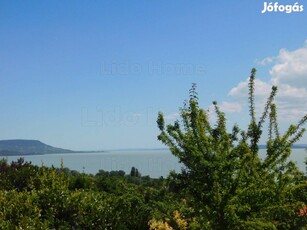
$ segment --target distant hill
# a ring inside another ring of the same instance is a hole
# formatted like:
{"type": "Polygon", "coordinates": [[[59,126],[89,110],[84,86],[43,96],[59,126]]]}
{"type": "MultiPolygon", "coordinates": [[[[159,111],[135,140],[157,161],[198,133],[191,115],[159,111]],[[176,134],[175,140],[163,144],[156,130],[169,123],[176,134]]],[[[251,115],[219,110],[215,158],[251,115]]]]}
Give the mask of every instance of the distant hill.
{"type": "Polygon", "coordinates": [[[42,154],[63,153],[73,153],[74,151],[66,149],[58,148],[45,144],[37,140],[0,140],[0,155],[2,156],[17,155],[27,155],[42,154]]]}

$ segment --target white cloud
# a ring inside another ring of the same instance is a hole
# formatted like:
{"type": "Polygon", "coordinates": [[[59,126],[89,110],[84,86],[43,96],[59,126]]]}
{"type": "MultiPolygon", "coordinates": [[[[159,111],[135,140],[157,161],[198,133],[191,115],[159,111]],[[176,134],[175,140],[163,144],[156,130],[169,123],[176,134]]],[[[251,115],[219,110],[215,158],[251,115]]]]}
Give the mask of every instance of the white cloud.
{"type": "Polygon", "coordinates": [[[285,84],[289,84],[296,87],[307,86],[307,46],[293,51],[288,51],[285,49],[281,49],[276,59],[277,60],[275,64],[270,71],[270,75],[272,76],[272,82],[274,85],[285,84]]]}
{"type": "MultiPolygon", "coordinates": [[[[272,63],[274,64],[269,72],[271,79],[268,81],[263,81],[256,78],[255,83],[255,98],[256,110],[262,109],[266,101],[266,99],[270,94],[272,85],[278,85],[278,90],[276,100],[279,118],[283,120],[298,120],[307,113],[307,39],[304,47],[291,51],[282,48],[276,57],[267,57],[258,63],[262,65],[272,63]]],[[[247,102],[248,90],[248,78],[245,81],[241,82],[236,86],[230,90],[229,95],[239,103],[243,104],[247,102]]]]}
{"type": "Polygon", "coordinates": [[[177,113],[172,113],[164,116],[165,120],[171,122],[171,121],[175,121],[175,120],[179,119],[180,115],[180,114],[176,112],[177,113]]]}
{"type": "Polygon", "coordinates": [[[256,60],[256,63],[259,65],[264,66],[269,64],[273,62],[275,58],[273,57],[267,57],[263,59],[259,61],[260,60],[256,60]]]}
{"type": "MultiPolygon", "coordinates": [[[[280,97],[289,98],[289,99],[293,98],[297,100],[297,99],[301,98],[305,100],[307,97],[307,89],[305,88],[297,88],[287,84],[281,84],[279,85],[279,89],[278,96],[280,97]]],[[[307,88],[307,85],[306,86],[307,88]]]]}
{"type": "MultiPolygon", "coordinates": [[[[272,85],[268,83],[256,78],[255,81],[255,90],[254,94],[255,98],[255,106],[256,112],[261,114],[263,111],[263,107],[266,103],[267,99],[271,92],[272,85]]],[[[233,101],[234,99],[238,105],[240,105],[241,109],[239,112],[243,109],[244,105],[246,108],[248,101],[248,88],[249,78],[244,81],[239,83],[236,87],[232,88],[228,94],[228,95],[232,97],[233,101]]]]}
{"type": "MultiPolygon", "coordinates": [[[[248,87],[249,79],[247,79],[244,81],[239,83],[236,87],[232,88],[228,94],[229,96],[240,97],[246,98],[246,97],[248,94],[248,87]]],[[[257,79],[255,79],[255,96],[265,96],[269,94],[271,90],[271,85],[261,80],[257,79]]]]}
{"type": "Polygon", "coordinates": [[[236,102],[223,102],[220,107],[221,107],[221,111],[226,112],[240,112],[242,109],[242,105],[240,103],[236,102]]]}

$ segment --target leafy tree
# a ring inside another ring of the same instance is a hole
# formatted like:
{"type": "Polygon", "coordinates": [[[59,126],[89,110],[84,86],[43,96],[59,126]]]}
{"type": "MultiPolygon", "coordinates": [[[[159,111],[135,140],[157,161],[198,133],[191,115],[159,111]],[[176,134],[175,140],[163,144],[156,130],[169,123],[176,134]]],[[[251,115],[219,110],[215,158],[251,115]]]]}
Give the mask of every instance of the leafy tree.
{"type": "MultiPolygon", "coordinates": [[[[17,161],[9,165],[4,161],[0,161],[4,173],[12,171],[16,172],[5,180],[5,173],[3,177],[4,187],[0,185],[0,229],[124,229],[147,229],[147,224],[150,219],[151,209],[145,199],[146,195],[139,191],[138,187],[134,184],[126,183],[123,178],[116,174],[111,176],[101,175],[97,177],[79,174],[91,182],[95,179],[98,184],[104,179],[109,178],[106,183],[117,185],[110,192],[98,191],[94,187],[90,186],[85,189],[78,189],[74,180],[75,175],[71,175],[68,170],[40,167],[32,174],[25,170],[29,165],[22,162],[16,168],[17,161]],[[25,173],[29,185],[24,189],[19,188],[17,184],[9,184],[10,179],[15,181],[14,177],[19,178],[21,172],[25,173]],[[10,168],[12,164],[14,167],[10,168]]],[[[120,176],[124,173],[119,172],[120,176]]]]}
{"type": "Polygon", "coordinates": [[[192,85],[190,92],[189,99],[180,110],[181,120],[165,126],[163,113],[158,113],[157,125],[161,132],[158,136],[159,140],[169,147],[171,151],[184,165],[181,173],[177,175],[172,174],[173,183],[172,189],[179,192],[187,201],[187,205],[192,208],[191,217],[198,222],[202,229],[299,229],[307,224],[306,216],[298,215],[298,210],[306,205],[306,198],[297,195],[298,191],[306,191],[307,187],[303,175],[289,158],[292,145],[301,138],[305,130],[302,126],[307,121],[307,115],[300,120],[297,125],[290,125],[284,135],[280,134],[277,119],[277,111],[274,100],[278,87],[273,86],[259,121],[256,117],[254,97],[256,69],[252,69],[249,81],[249,99],[250,122],[247,130],[243,131],[236,124],[231,132],[227,132],[225,115],[218,106],[217,102],[213,102],[217,119],[216,124],[212,125],[209,121],[207,112],[199,107],[196,84],[192,85]],[[266,155],[265,159],[260,159],[258,145],[262,134],[265,120],[268,120],[268,135],[266,155]]]}
{"type": "Polygon", "coordinates": [[[130,176],[133,177],[141,177],[141,173],[139,172],[137,168],[133,167],[132,167],[130,172],[130,176]]]}
{"type": "Polygon", "coordinates": [[[9,190],[11,189],[15,189],[19,191],[28,190],[30,190],[32,186],[32,182],[34,177],[36,176],[38,169],[38,167],[31,164],[31,162],[25,162],[23,158],[16,159],[18,160],[16,161],[12,161],[9,165],[6,160],[1,160],[0,163],[0,188],[9,190]]]}
{"type": "Polygon", "coordinates": [[[135,177],[136,175],[136,168],[134,167],[132,167],[130,172],[130,176],[135,177]]]}

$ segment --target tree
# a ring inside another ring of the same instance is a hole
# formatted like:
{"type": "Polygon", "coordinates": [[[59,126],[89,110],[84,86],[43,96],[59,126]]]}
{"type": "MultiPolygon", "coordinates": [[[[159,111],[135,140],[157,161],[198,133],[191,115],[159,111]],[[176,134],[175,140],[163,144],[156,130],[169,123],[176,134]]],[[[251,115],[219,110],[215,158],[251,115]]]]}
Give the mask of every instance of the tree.
{"type": "Polygon", "coordinates": [[[131,168],[130,176],[135,177],[136,175],[136,168],[134,167],[131,168]]]}
{"type": "Polygon", "coordinates": [[[175,155],[184,166],[181,173],[176,176],[176,184],[180,183],[180,194],[187,200],[187,204],[193,209],[192,216],[200,224],[202,229],[255,229],[298,228],[307,224],[306,218],[298,215],[298,210],[306,205],[306,199],[295,195],[300,190],[306,190],[306,182],[303,175],[289,158],[292,144],[299,140],[305,131],[302,127],[307,119],[307,115],[300,120],[297,125],[290,125],[286,133],[281,135],[278,127],[276,106],[274,100],[278,87],[273,86],[262,115],[257,122],[256,117],[254,95],[256,69],[252,69],[249,81],[249,96],[248,94],[250,116],[251,120],[247,130],[243,131],[236,124],[230,133],[227,131],[225,114],[218,107],[217,102],[213,102],[217,119],[215,126],[210,124],[207,112],[199,107],[196,84],[193,84],[189,95],[189,99],[180,110],[181,120],[165,126],[164,115],[159,111],[157,122],[158,127],[161,132],[158,136],[158,140],[168,146],[173,155],[175,155]],[[266,119],[268,119],[268,135],[266,156],[264,160],[260,158],[258,145],[263,131],[263,126],[266,119]]]}
{"type": "Polygon", "coordinates": [[[130,172],[130,176],[133,177],[141,177],[141,173],[139,172],[137,168],[133,167],[132,167],[130,172]]]}

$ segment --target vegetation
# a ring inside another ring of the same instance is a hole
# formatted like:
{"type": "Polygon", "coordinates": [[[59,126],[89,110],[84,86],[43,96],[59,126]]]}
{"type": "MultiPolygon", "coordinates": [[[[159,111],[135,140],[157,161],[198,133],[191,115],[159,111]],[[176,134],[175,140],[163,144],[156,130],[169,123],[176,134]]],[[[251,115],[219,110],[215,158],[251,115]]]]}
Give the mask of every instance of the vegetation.
{"type": "Polygon", "coordinates": [[[164,188],[165,181],[160,179],[152,179],[148,177],[138,177],[127,175],[122,171],[118,171],[106,172],[101,170],[94,176],[76,172],[63,167],[59,169],[34,166],[20,158],[17,162],[13,162],[9,164],[4,160],[0,160],[0,229],[128,229],[147,229],[148,223],[154,210],[155,203],[160,200],[161,188],[164,188]]]}
{"type": "Polygon", "coordinates": [[[181,110],[181,122],[177,121],[172,125],[165,126],[163,114],[159,113],[157,123],[161,132],[158,139],[168,146],[173,154],[178,157],[185,167],[180,175],[173,174],[171,183],[178,196],[184,198],[191,211],[188,216],[192,221],[191,225],[195,223],[203,229],[299,229],[307,226],[306,216],[298,215],[300,209],[306,206],[306,198],[307,184],[306,179],[293,162],[289,160],[292,145],[302,136],[305,130],[302,126],[307,121],[307,115],[301,119],[297,125],[291,125],[285,134],[281,135],[278,127],[276,106],[274,100],[277,89],[274,85],[259,121],[256,120],[254,100],[254,84],[256,70],[252,69],[249,84],[249,106],[251,119],[247,130],[243,131],[236,124],[233,128],[231,133],[227,132],[225,115],[219,108],[216,102],[213,102],[217,118],[216,124],[212,126],[209,121],[207,113],[199,107],[195,83],[190,91],[190,98],[181,110]],[[269,125],[266,157],[263,161],[258,154],[258,146],[263,130],[263,125],[267,117],[269,121],[269,125]]]}
{"type": "Polygon", "coordinates": [[[214,101],[217,120],[215,125],[210,124],[207,113],[199,107],[196,85],[192,86],[189,99],[180,110],[181,120],[165,126],[163,114],[159,113],[157,123],[161,132],[158,137],[184,165],[181,173],[170,172],[168,178],[153,179],[143,175],[133,166],[129,175],[122,171],[108,172],[101,170],[95,175],[80,173],[63,167],[57,168],[37,167],[22,159],[9,163],[5,160],[0,160],[0,229],[148,229],[154,230],[189,229],[307,229],[307,182],[306,177],[289,158],[291,147],[306,131],[301,127],[307,121],[307,116],[301,119],[297,125],[291,125],[283,136],[278,128],[276,107],[274,103],[277,88],[273,87],[262,115],[257,122],[254,101],[254,89],[255,69],[251,74],[249,86],[249,100],[251,121],[246,131],[241,130],[238,126],[234,126],[231,132],[227,132],[225,115],[214,101]],[[268,120],[267,154],[265,159],[261,159],[258,154],[258,143],[263,133],[263,127],[266,119],[268,120]]]}

